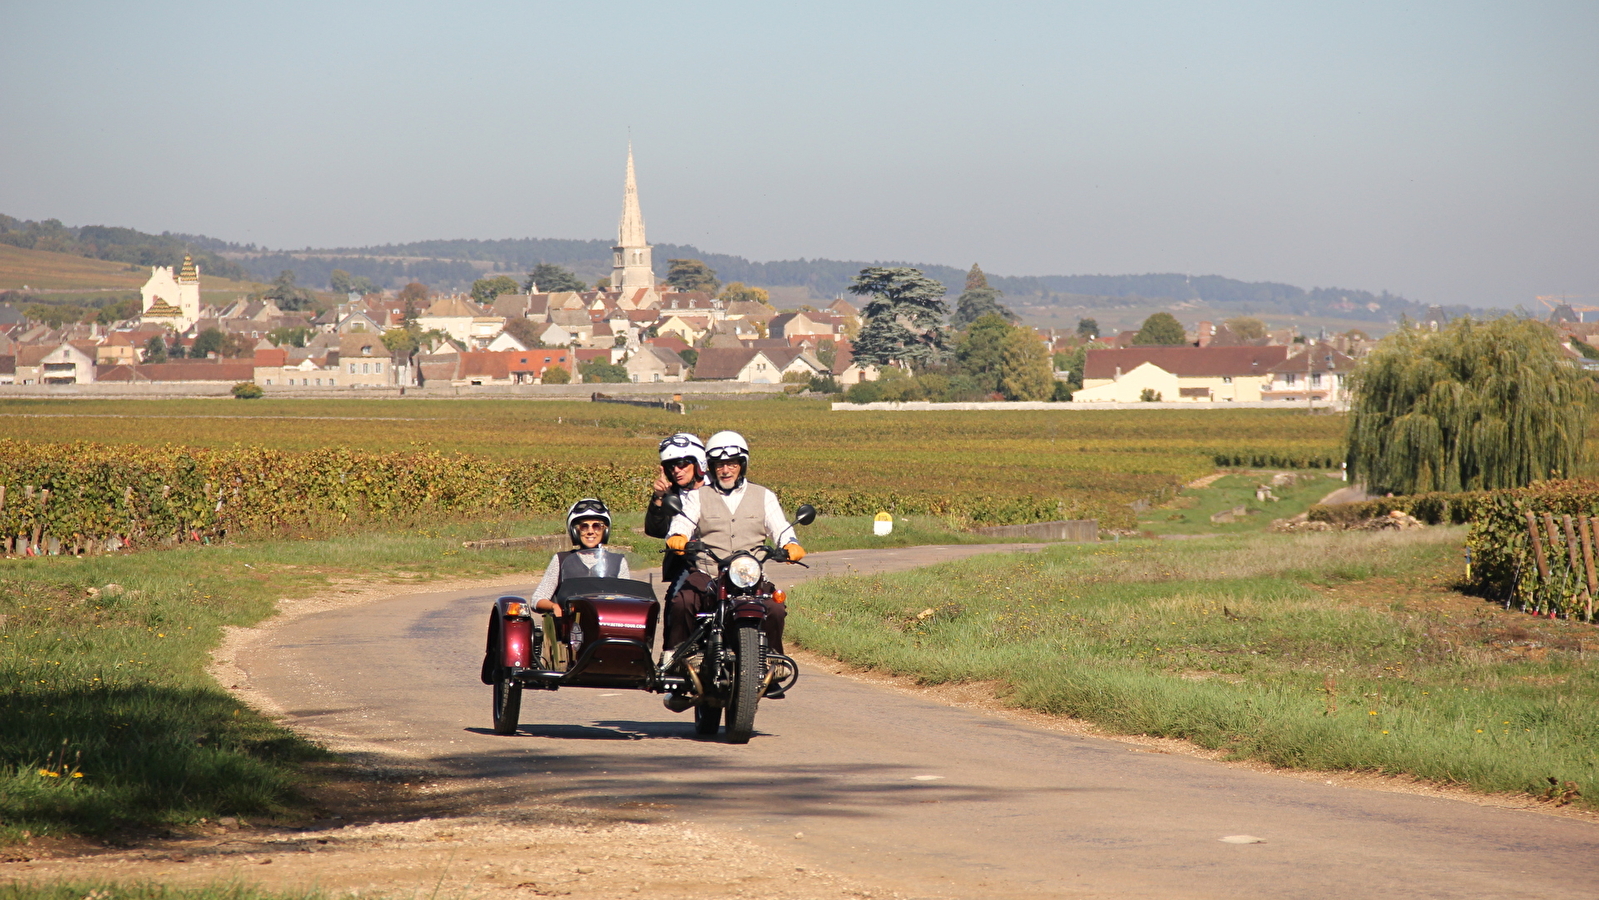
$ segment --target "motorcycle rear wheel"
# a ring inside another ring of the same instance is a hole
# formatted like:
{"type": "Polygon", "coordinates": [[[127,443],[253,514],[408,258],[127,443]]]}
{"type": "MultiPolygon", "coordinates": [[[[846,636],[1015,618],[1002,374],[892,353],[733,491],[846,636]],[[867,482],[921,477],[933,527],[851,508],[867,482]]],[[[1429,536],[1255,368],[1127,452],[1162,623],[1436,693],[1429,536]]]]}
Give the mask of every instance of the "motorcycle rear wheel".
{"type": "Polygon", "coordinates": [[[762,687],[760,668],[760,633],[758,624],[750,623],[737,627],[735,640],[736,658],[732,690],[727,709],[727,738],[730,743],[747,743],[753,734],[756,709],[762,687]]]}
{"type": "Polygon", "coordinates": [[[519,725],[519,714],[522,691],[522,686],[506,679],[502,673],[496,673],[493,685],[493,729],[496,734],[505,735],[515,734],[519,725]]]}

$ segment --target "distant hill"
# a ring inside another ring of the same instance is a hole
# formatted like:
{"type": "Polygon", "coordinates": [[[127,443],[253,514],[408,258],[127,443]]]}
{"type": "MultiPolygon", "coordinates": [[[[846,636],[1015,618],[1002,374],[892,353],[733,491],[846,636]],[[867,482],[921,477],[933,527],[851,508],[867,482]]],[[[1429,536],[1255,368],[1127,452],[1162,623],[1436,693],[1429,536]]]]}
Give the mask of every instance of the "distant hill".
{"type": "MultiPolygon", "coordinates": [[[[299,284],[325,290],[335,268],[392,288],[417,280],[437,290],[463,290],[487,274],[509,274],[519,279],[541,261],[565,266],[590,283],[611,273],[611,243],[606,240],[541,239],[433,240],[401,244],[286,251],[239,244],[205,236],[169,233],[151,235],[127,229],[92,226],[69,228],[56,221],[24,222],[0,214],[0,244],[60,250],[100,259],[171,265],[190,252],[208,275],[269,282],[288,269],[299,284]]],[[[1193,276],[1181,274],[1008,276],[988,273],[989,284],[1004,292],[1008,306],[1046,311],[1055,308],[1136,307],[1189,304],[1249,315],[1305,317],[1357,322],[1385,323],[1424,315],[1429,307],[1390,293],[1331,287],[1306,289],[1284,283],[1243,281],[1214,275],[1193,276]]],[[[947,265],[896,261],[801,259],[758,262],[731,255],[705,252],[691,245],[659,244],[653,247],[657,273],[664,276],[669,258],[697,258],[707,263],[724,283],[736,281],[782,290],[784,296],[823,300],[845,294],[853,276],[869,265],[911,265],[945,284],[953,296],[962,289],[966,269],[947,265]]],[[[1443,310],[1451,316],[1497,312],[1450,305],[1443,310]]]]}

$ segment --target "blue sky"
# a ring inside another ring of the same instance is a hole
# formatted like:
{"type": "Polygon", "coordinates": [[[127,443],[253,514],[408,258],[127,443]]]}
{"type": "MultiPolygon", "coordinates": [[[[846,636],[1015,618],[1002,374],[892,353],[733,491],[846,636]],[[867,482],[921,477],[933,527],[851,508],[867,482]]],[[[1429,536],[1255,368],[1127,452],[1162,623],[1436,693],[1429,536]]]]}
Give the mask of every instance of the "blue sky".
{"type": "Polygon", "coordinates": [[[1571,293],[1599,306],[1599,10],[1597,3],[691,3],[687,4],[0,2],[0,213],[201,234],[276,247],[362,245],[429,238],[614,237],[627,140],[633,140],[650,239],[761,259],[816,257],[931,261],[1013,275],[1173,272],[1391,291],[1425,302],[1535,306],[1534,294],[1571,293]]]}

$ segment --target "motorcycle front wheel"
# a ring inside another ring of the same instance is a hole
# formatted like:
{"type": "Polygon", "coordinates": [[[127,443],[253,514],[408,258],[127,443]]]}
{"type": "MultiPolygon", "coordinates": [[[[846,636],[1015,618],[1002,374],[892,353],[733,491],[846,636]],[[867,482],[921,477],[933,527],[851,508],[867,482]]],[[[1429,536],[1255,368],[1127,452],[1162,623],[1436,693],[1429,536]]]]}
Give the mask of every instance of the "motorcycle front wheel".
{"type": "Polygon", "coordinates": [[[518,728],[521,697],[523,689],[520,685],[510,681],[501,672],[497,672],[493,684],[493,729],[496,734],[507,735],[515,733],[518,728]]]}
{"type": "Polygon", "coordinates": [[[760,655],[760,633],[758,623],[750,623],[737,626],[735,639],[736,657],[732,690],[727,709],[727,736],[730,743],[747,743],[753,734],[755,713],[761,690],[760,655]]]}

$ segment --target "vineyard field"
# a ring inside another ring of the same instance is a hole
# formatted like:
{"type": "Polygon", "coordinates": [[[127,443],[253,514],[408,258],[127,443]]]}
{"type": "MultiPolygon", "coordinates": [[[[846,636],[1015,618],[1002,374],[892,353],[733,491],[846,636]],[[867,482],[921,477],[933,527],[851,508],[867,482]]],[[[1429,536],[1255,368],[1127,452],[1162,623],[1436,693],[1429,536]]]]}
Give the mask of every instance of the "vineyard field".
{"type": "MultiPolygon", "coordinates": [[[[1325,465],[1339,457],[1343,417],[1274,410],[1178,411],[1110,411],[1071,415],[1049,412],[900,412],[832,414],[825,403],[787,399],[712,402],[683,416],[660,410],[606,404],[512,400],[274,400],[0,401],[0,437],[32,442],[134,445],[177,456],[186,448],[258,448],[295,453],[334,449],[383,454],[464,454],[500,465],[614,467],[640,497],[652,475],[658,439],[678,429],[706,435],[725,428],[743,432],[753,445],[752,478],[779,490],[787,503],[812,502],[828,514],[864,514],[883,508],[895,513],[940,515],[962,523],[993,524],[1060,518],[1099,518],[1106,527],[1133,527],[1130,502],[1169,496],[1185,483],[1214,470],[1219,460],[1260,459],[1325,465]]],[[[608,476],[613,491],[622,483],[608,476]]]]}

